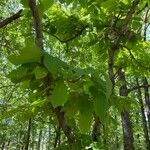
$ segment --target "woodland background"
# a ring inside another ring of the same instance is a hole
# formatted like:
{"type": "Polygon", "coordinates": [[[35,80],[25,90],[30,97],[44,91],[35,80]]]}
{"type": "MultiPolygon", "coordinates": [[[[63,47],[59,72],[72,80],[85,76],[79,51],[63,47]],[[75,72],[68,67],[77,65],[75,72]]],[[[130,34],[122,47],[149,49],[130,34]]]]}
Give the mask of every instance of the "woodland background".
{"type": "Polygon", "coordinates": [[[150,0],[36,0],[0,0],[0,150],[83,150],[87,149],[92,150],[150,150],[150,95],[149,91],[150,83],[150,16],[150,0]]]}

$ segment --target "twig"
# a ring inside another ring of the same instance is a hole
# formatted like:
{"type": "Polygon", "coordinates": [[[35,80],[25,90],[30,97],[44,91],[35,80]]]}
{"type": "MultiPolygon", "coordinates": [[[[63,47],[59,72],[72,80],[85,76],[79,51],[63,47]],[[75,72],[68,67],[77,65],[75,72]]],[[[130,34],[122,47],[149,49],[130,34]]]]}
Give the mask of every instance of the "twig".
{"type": "Polygon", "coordinates": [[[129,89],[128,88],[128,93],[132,92],[133,91],[141,88],[150,87],[150,84],[146,84],[148,85],[143,85],[135,86],[129,89]]]}
{"type": "Polygon", "coordinates": [[[136,59],[131,51],[131,49],[126,46],[123,46],[124,48],[128,50],[131,57],[138,65],[146,69],[150,69],[149,67],[143,65],[136,59]]]}
{"type": "Polygon", "coordinates": [[[63,40],[61,39],[57,36],[53,34],[52,34],[49,32],[45,30],[43,30],[45,33],[49,34],[54,37],[62,43],[67,43],[75,39],[82,34],[84,30],[89,26],[87,25],[85,26],[80,30],[73,36],[67,39],[63,40]]]}

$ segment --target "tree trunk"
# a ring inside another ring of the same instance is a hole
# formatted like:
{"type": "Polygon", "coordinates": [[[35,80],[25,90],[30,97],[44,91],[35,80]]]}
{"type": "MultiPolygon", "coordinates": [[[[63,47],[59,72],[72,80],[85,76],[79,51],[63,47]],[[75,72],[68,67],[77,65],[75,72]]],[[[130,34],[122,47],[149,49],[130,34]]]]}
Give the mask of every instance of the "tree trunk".
{"type": "Polygon", "coordinates": [[[61,144],[60,143],[61,130],[59,125],[56,130],[56,135],[54,143],[54,148],[58,147],[56,146],[61,144]]]}
{"type": "MultiPolygon", "coordinates": [[[[147,150],[150,150],[150,142],[149,138],[148,131],[147,123],[145,113],[144,106],[143,102],[142,97],[141,89],[138,89],[138,98],[140,105],[142,117],[143,125],[143,129],[145,138],[145,142],[147,150]]],[[[138,78],[137,80],[136,78],[137,84],[139,86],[138,78]]]]}
{"type": "MultiPolygon", "coordinates": [[[[149,87],[147,86],[148,87],[145,86],[144,88],[145,102],[146,102],[147,112],[148,124],[149,134],[150,132],[150,100],[149,91],[149,87]]],[[[148,85],[148,82],[146,77],[145,76],[143,83],[145,85],[148,85]]]]}
{"type": "Polygon", "coordinates": [[[42,128],[39,133],[38,141],[37,146],[37,150],[40,150],[41,145],[42,133],[42,128]]]}
{"type": "Polygon", "coordinates": [[[47,137],[47,132],[48,131],[44,130],[43,131],[41,142],[41,150],[45,150],[46,148],[46,144],[45,140],[47,137]]]}
{"type": "Polygon", "coordinates": [[[65,119],[64,112],[61,112],[61,111],[60,107],[58,107],[54,109],[54,111],[58,119],[60,127],[61,127],[64,133],[68,139],[69,146],[70,145],[72,145],[75,141],[75,137],[70,127],[71,126],[68,126],[65,119]]]}
{"type": "MultiPolygon", "coordinates": [[[[129,111],[128,113],[125,109],[122,113],[121,111],[122,126],[123,130],[123,136],[124,146],[124,150],[132,150],[136,149],[134,147],[134,141],[132,128],[132,124],[130,120],[130,118],[129,111]]],[[[120,70],[119,75],[120,79],[122,82],[122,86],[120,87],[119,92],[120,96],[126,96],[124,97],[128,96],[128,91],[125,78],[125,74],[124,72],[120,70]]]]}
{"type": "Polygon", "coordinates": [[[6,146],[6,150],[9,150],[9,147],[11,143],[11,140],[9,140],[6,146]]]}
{"type": "Polygon", "coordinates": [[[3,142],[1,148],[1,150],[4,150],[5,148],[5,142],[3,142]]]}
{"type": "Polygon", "coordinates": [[[133,145],[134,141],[133,136],[132,126],[132,122],[131,124],[129,113],[126,111],[125,111],[121,113],[122,124],[123,132],[123,136],[124,146],[124,150],[132,150],[136,149],[134,147],[134,143],[133,145]]]}
{"type": "MultiPolygon", "coordinates": [[[[141,145],[140,147],[141,143],[140,138],[140,134],[138,132],[136,135],[137,140],[136,140],[138,145],[138,149],[136,150],[141,150],[141,145]]],[[[140,121],[139,120],[139,112],[137,112],[136,115],[136,124],[138,125],[140,121]]]]}
{"type": "Polygon", "coordinates": [[[106,147],[108,147],[107,143],[108,145],[108,137],[107,130],[106,126],[103,125],[103,145],[106,147]]]}
{"type": "Polygon", "coordinates": [[[21,133],[19,132],[17,136],[17,139],[16,150],[20,150],[21,148],[21,133]]]}
{"type": "Polygon", "coordinates": [[[31,117],[28,122],[28,129],[27,133],[25,146],[25,150],[28,150],[29,148],[30,138],[31,126],[32,124],[31,117]]]}
{"type": "Polygon", "coordinates": [[[48,137],[48,141],[47,150],[49,150],[51,146],[51,130],[50,117],[49,118],[49,124],[48,137]]]}
{"type": "Polygon", "coordinates": [[[93,128],[92,135],[92,139],[94,142],[98,142],[99,141],[100,133],[100,128],[101,124],[99,118],[95,116],[95,118],[93,128]]]}
{"type": "MultiPolygon", "coordinates": [[[[120,146],[118,134],[116,134],[117,129],[117,127],[115,132],[114,130],[115,140],[115,149],[118,150],[120,146]]],[[[117,116],[115,114],[115,120],[118,120],[117,116]]]]}
{"type": "Polygon", "coordinates": [[[32,150],[34,150],[35,144],[35,133],[36,135],[35,131],[36,132],[34,127],[33,126],[33,122],[32,125],[32,150]]]}

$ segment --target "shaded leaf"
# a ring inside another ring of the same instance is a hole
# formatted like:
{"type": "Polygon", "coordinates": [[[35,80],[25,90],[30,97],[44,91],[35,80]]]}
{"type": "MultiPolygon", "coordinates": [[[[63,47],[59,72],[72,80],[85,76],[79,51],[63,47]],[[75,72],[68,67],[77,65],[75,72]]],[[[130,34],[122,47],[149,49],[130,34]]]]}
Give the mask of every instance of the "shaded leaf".
{"type": "Polygon", "coordinates": [[[54,88],[51,99],[51,101],[54,107],[60,106],[64,104],[68,99],[67,87],[64,82],[64,81],[61,80],[57,82],[55,87],[54,88]]]}
{"type": "Polygon", "coordinates": [[[42,67],[38,66],[34,69],[34,72],[36,79],[40,79],[45,77],[47,74],[48,73],[46,69],[42,67]]]}
{"type": "Polygon", "coordinates": [[[44,64],[45,66],[51,74],[55,76],[56,75],[61,72],[63,72],[64,68],[67,68],[68,67],[67,64],[59,59],[48,54],[45,54],[44,59],[44,64]]]}
{"type": "Polygon", "coordinates": [[[31,79],[33,76],[33,75],[32,71],[35,65],[36,64],[26,64],[22,65],[19,67],[11,71],[7,76],[7,77],[11,79],[12,82],[17,83],[27,80],[31,79]]]}

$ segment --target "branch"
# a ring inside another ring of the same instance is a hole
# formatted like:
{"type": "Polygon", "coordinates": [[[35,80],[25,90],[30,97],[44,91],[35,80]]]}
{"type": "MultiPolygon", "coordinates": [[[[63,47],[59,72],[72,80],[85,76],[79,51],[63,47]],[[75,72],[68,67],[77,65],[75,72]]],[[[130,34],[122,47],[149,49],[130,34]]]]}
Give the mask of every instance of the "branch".
{"type": "Polygon", "coordinates": [[[150,87],[150,84],[146,84],[148,85],[143,85],[135,86],[129,89],[128,88],[128,93],[132,92],[133,91],[141,88],[150,87]]]}
{"type": "Polygon", "coordinates": [[[150,9],[148,7],[145,14],[144,23],[144,41],[146,41],[146,38],[148,26],[147,24],[149,11],[150,9]]]}
{"type": "Polygon", "coordinates": [[[128,50],[131,57],[138,65],[146,69],[150,69],[150,68],[141,64],[134,56],[131,51],[132,50],[125,46],[122,46],[128,50]]]}
{"type": "Polygon", "coordinates": [[[144,9],[148,7],[148,2],[146,2],[144,7],[136,13],[137,15],[141,13],[144,9]]]}
{"type": "Polygon", "coordinates": [[[54,109],[54,113],[55,113],[58,119],[60,125],[64,132],[64,133],[68,139],[69,144],[73,143],[75,140],[74,134],[72,133],[71,129],[66,123],[64,115],[64,111],[63,113],[60,109],[60,107],[58,107],[54,109]]]}
{"type": "Polygon", "coordinates": [[[77,82],[85,76],[84,75],[80,76],[80,77],[73,80],[68,80],[70,79],[66,80],[71,83],[76,83],[77,82]]]}
{"type": "Polygon", "coordinates": [[[32,13],[33,18],[34,22],[34,24],[36,35],[36,43],[41,50],[43,54],[44,49],[43,48],[43,39],[42,26],[41,19],[39,15],[38,9],[36,5],[36,0],[29,0],[29,6],[32,13]]]}
{"type": "Polygon", "coordinates": [[[22,9],[20,10],[15,14],[11,16],[0,22],[0,28],[1,28],[16,20],[22,16],[21,14],[23,10],[22,9]]]}
{"type": "Polygon", "coordinates": [[[124,32],[126,29],[129,23],[132,18],[132,16],[135,12],[135,10],[140,1],[141,0],[134,0],[130,9],[130,10],[127,15],[123,24],[122,28],[122,32],[124,32]]]}
{"type": "Polygon", "coordinates": [[[84,30],[89,26],[87,25],[85,26],[80,30],[73,36],[67,39],[63,40],[61,39],[57,36],[48,32],[49,31],[43,30],[43,31],[48,34],[49,34],[54,37],[62,43],[67,43],[73,40],[82,34],[84,30]]]}

